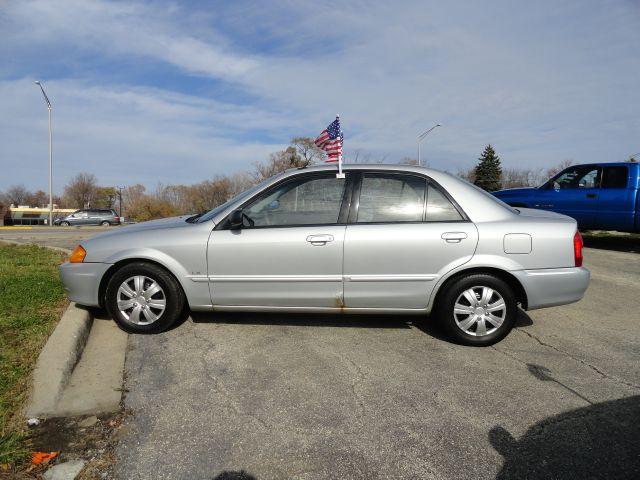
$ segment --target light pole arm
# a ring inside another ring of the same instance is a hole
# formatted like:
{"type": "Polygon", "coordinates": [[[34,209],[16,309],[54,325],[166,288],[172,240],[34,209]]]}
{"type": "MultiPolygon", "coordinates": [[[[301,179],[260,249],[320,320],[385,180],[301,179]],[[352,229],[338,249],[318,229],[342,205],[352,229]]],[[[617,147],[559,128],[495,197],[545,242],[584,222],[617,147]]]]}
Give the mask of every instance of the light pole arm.
{"type": "Polygon", "coordinates": [[[436,128],[441,126],[443,126],[439,123],[425,131],[417,137],[418,155],[418,165],[420,166],[422,165],[421,160],[421,141],[432,131],[436,128]]]}

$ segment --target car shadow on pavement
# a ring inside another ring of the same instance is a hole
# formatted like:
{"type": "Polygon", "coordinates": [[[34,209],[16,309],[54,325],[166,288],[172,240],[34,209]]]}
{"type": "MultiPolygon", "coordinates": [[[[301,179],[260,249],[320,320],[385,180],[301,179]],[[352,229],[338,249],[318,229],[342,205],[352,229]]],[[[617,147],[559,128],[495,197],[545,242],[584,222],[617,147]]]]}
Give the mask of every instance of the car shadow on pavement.
{"type": "Polygon", "coordinates": [[[239,312],[191,312],[191,319],[196,323],[240,324],[255,325],[307,326],[320,327],[372,328],[383,328],[404,329],[411,328],[411,317],[407,316],[387,315],[375,315],[353,314],[346,315],[334,314],[321,314],[273,313],[239,312]]]}
{"type": "Polygon", "coordinates": [[[256,477],[242,470],[238,471],[224,471],[213,478],[213,480],[258,480],[256,477]]]}
{"type": "Polygon", "coordinates": [[[549,417],[531,426],[518,441],[504,427],[496,426],[488,434],[490,443],[504,458],[504,464],[496,478],[500,480],[521,479],[545,479],[556,478],[571,479],[600,478],[640,478],[640,395],[592,405],[549,417]]]}

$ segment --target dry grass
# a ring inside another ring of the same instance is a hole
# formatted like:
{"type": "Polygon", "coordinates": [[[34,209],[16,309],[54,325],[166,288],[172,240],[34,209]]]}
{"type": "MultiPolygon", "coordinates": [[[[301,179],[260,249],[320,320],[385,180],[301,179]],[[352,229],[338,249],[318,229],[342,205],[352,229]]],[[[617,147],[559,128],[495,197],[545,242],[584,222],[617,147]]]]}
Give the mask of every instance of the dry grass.
{"type": "Polygon", "coordinates": [[[28,452],[23,421],[19,417],[19,413],[26,400],[29,389],[30,375],[42,347],[55,326],[67,302],[59,279],[57,267],[64,259],[63,254],[35,246],[0,245],[0,465],[14,464],[23,460],[28,452]]]}

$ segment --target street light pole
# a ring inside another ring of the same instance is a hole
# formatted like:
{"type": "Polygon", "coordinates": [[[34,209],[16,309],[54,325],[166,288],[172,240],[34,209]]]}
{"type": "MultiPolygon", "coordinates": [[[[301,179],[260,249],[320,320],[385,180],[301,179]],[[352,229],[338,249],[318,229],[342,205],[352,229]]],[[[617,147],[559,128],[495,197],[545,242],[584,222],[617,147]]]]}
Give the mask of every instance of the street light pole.
{"type": "Polygon", "coordinates": [[[49,226],[52,227],[53,225],[53,210],[52,187],[52,107],[51,103],[48,98],[40,81],[34,81],[39,86],[41,90],[48,109],[48,116],[49,138],[49,226]]]}
{"type": "Polygon", "coordinates": [[[418,153],[418,165],[422,167],[421,158],[421,141],[433,130],[438,127],[443,126],[439,123],[429,129],[425,131],[417,137],[418,153]]]}

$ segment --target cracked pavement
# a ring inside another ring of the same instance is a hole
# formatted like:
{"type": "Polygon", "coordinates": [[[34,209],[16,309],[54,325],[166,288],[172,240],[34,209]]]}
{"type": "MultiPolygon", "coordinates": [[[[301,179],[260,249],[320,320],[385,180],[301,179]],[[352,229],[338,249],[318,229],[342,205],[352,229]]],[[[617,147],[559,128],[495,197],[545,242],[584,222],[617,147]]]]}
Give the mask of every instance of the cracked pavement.
{"type": "Polygon", "coordinates": [[[504,341],[491,348],[477,349],[450,344],[433,325],[415,326],[411,317],[230,314],[198,314],[164,334],[129,336],[125,405],[133,411],[118,449],[120,479],[212,479],[223,472],[244,470],[256,479],[399,478],[630,478],[640,476],[640,320],[636,305],[640,286],[640,257],[634,254],[588,249],[585,262],[593,271],[592,283],[585,299],[577,304],[520,314],[518,326],[504,341]]]}

